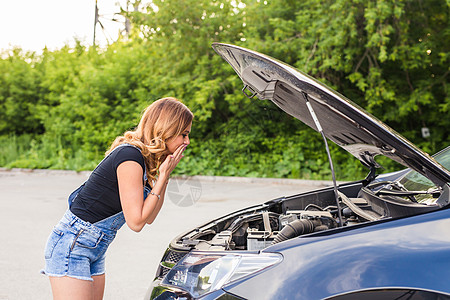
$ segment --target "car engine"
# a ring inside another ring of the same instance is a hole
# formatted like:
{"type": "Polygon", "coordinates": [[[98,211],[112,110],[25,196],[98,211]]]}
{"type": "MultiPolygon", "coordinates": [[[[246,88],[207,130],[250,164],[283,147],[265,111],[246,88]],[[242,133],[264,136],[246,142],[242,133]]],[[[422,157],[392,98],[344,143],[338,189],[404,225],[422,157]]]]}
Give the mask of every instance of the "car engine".
{"type": "MultiPolygon", "coordinates": [[[[250,207],[204,225],[180,236],[171,243],[171,248],[185,250],[191,249],[213,251],[242,250],[257,251],[272,245],[292,238],[315,233],[339,227],[340,221],[333,188],[326,188],[321,190],[289,197],[278,198],[258,206],[250,207]]],[[[342,226],[351,226],[370,221],[374,221],[386,218],[404,216],[421,211],[425,211],[433,208],[429,206],[404,200],[390,196],[383,196],[377,195],[375,190],[365,187],[361,182],[344,185],[339,187],[339,195],[341,210],[342,226]]]]}

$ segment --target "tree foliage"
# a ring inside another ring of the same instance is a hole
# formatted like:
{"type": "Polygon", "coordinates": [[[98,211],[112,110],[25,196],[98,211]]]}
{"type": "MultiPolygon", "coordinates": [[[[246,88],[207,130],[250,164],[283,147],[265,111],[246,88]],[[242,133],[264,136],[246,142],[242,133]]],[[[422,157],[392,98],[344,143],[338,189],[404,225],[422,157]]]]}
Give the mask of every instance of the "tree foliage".
{"type": "Polygon", "coordinates": [[[449,14],[449,4],[443,1],[409,1],[401,0],[353,1],[343,0],[323,1],[308,0],[304,1],[271,1],[264,9],[256,6],[254,12],[249,15],[258,20],[261,10],[268,11],[271,15],[259,20],[264,26],[253,26],[249,40],[250,48],[255,48],[279,58],[316,77],[348,97],[428,151],[435,151],[448,143],[449,118],[441,117],[448,114],[449,43],[450,35],[448,20],[449,14]],[[429,127],[433,135],[429,140],[421,137],[421,127],[429,127]]]}
{"type": "MultiPolygon", "coordinates": [[[[122,12],[133,24],[133,32],[104,49],[83,46],[80,41],[72,48],[67,46],[55,51],[44,50],[41,55],[14,49],[4,53],[0,62],[0,105],[1,165],[13,167],[91,169],[101,157],[114,137],[135,126],[143,109],[152,101],[165,96],[174,96],[182,99],[195,114],[190,148],[176,172],[190,174],[305,178],[320,179],[329,178],[328,163],[320,136],[304,125],[283,113],[269,102],[248,99],[240,92],[242,83],[231,68],[210,48],[213,41],[240,45],[275,57],[317,78],[354,101],[431,154],[448,145],[450,103],[448,89],[450,31],[448,26],[449,4],[443,0],[430,0],[425,3],[420,0],[313,0],[293,1],[225,0],[221,1],[191,0],[156,0],[138,11],[122,12]],[[430,128],[431,136],[425,139],[421,134],[421,127],[430,128]]],[[[336,162],[338,178],[344,179],[366,171],[338,147],[331,147],[336,162]]]]}

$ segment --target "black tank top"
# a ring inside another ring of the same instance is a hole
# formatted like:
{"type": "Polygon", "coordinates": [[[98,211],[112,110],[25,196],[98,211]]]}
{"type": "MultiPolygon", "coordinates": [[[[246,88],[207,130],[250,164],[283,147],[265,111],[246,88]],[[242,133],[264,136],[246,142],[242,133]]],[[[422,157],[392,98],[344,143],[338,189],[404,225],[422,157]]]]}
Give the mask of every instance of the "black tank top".
{"type": "Polygon", "coordinates": [[[142,177],[144,174],[144,159],[139,149],[132,146],[121,146],[108,155],[94,170],[79,193],[76,199],[71,206],[70,211],[83,220],[94,223],[116,214],[122,211],[118,189],[117,172],[117,167],[122,163],[126,161],[134,161],[140,164],[142,168],[142,177]]]}

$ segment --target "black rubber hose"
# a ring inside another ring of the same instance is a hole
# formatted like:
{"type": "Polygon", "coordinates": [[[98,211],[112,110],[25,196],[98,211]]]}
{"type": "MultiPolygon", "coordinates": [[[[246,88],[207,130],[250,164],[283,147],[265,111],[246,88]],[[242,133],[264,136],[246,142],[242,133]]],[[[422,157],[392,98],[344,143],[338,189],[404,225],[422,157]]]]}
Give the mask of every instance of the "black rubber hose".
{"type": "Polygon", "coordinates": [[[273,240],[272,245],[301,235],[314,232],[315,227],[322,224],[320,220],[297,219],[287,224],[277,235],[273,240]]]}

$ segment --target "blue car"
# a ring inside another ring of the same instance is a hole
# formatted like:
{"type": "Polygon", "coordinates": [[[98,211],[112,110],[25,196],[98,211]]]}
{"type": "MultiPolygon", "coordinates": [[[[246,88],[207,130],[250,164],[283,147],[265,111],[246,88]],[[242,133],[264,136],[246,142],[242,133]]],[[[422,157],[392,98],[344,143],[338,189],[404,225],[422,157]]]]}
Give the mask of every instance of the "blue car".
{"type": "Polygon", "coordinates": [[[274,199],[264,203],[237,211],[181,234],[172,241],[162,258],[154,281],[147,295],[148,299],[212,299],[227,300],[250,299],[414,299],[450,299],[450,148],[446,148],[432,157],[425,153],[387,126],[343,96],[296,69],[265,55],[238,46],[216,43],[213,48],[236,72],[244,84],[243,92],[248,97],[271,101],[282,110],[321,133],[328,153],[334,179],[334,171],[327,140],[332,141],[353,155],[370,170],[367,177],[360,180],[333,186],[300,194],[274,199]],[[376,155],[385,156],[405,166],[405,170],[377,176],[376,169],[380,167],[375,160],[376,155]]]}

